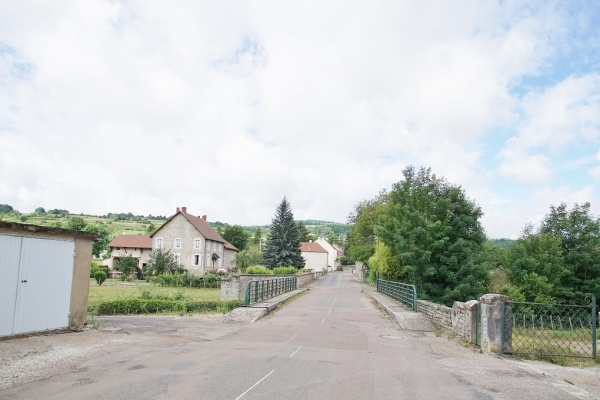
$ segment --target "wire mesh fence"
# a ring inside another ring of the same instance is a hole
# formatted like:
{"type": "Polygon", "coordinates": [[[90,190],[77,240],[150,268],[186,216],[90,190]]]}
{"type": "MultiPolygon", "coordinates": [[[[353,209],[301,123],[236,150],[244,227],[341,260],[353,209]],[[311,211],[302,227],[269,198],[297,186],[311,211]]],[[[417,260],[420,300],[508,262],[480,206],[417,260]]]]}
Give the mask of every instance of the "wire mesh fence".
{"type": "Polygon", "coordinates": [[[505,301],[502,307],[502,352],[510,354],[526,354],[544,356],[554,356],[592,358],[596,358],[598,318],[597,320],[595,297],[592,297],[590,305],[576,305],[532,303],[505,301]]]}

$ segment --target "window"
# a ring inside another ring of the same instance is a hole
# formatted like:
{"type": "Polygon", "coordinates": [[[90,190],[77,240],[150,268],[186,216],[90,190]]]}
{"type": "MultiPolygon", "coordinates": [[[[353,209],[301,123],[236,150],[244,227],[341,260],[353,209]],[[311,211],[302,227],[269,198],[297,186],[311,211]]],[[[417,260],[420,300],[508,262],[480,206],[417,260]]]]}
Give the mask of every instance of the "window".
{"type": "Polygon", "coordinates": [[[201,256],[198,254],[194,254],[192,257],[192,265],[197,266],[199,266],[201,262],[201,256]]]}
{"type": "Polygon", "coordinates": [[[174,253],[173,256],[174,256],[174,260],[176,264],[181,264],[181,254],[179,253],[174,253]]]}
{"type": "Polygon", "coordinates": [[[181,238],[176,238],[174,244],[174,248],[179,249],[181,248],[181,238]]]}
{"type": "Polygon", "coordinates": [[[193,248],[196,249],[200,249],[201,247],[201,239],[199,238],[195,238],[194,241],[193,248]]]}
{"type": "Polygon", "coordinates": [[[156,238],[155,247],[160,249],[161,247],[162,249],[163,243],[163,239],[162,237],[158,237],[156,238]]]}
{"type": "Polygon", "coordinates": [[[223,244],[219,244],[219,252],[222,253],[223,251],[223,244]]]}

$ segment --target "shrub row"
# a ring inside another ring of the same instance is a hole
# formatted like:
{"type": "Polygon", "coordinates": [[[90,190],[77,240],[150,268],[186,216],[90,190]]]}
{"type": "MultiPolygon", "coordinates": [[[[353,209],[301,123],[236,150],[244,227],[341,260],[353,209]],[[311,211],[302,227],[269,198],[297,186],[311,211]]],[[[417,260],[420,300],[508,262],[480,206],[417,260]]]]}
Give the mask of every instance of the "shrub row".
{"type": "Polygon", "coordinates": [[[272,273],[277,274],[296,274],[298,271],[295,267],[291,266],[280,266],[282,267],[277,267],[272,270],[272,273]]]}
{"type": "Polygon", "coordinates": [[[218,301],[204,301],[182,300],[160,299],[121,299],[100,303],[94,310],[90,310],[91,314],[98,315],[133,314],[168,313],[179,313],[228,312],[235,308],[240,307],[244,304],[242,300],[218,301]]]}
{"type": "Polygon", "coordinates": [[[263,275],[269,275],[273,273],[272,271],[265,267],[261,266],[249,266],[251,267],[247,267],[245,272],[246,274],[263,275]]]}
{"type": "Polygon", "coordinates": [[[185,286],[187,287],[210,288],[219,288],[221,277],[215,274],[208,273],[202,278],[196,276],[192,274],[185,273],[183,274],[163,274],[153,277],[147,278],[150,282],[156,285],[166,287],[181,287],[185,286]]]}

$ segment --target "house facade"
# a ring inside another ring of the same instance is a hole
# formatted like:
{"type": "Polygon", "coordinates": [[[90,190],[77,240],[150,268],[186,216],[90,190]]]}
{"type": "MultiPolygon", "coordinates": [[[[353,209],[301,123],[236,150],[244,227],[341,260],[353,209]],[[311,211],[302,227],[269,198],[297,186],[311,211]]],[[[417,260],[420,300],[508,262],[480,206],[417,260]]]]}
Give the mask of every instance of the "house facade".
{"type": "Polygon", "coordinates": [[[327,264],[329,271],[335,270],[337,266],[338,254],[338,250],[331,244],[326,240],[324,236],[319,236],[316,242],[324,248],[328,254],[327,264]]]}
{"type": "Polygon", "coordinates": [[[199,217],[187,213],[187,207],[176,208],[176,213],[167,220],[163,225],[150,235],[152,249],[164,249],[169,250],[177,262],[189,272],[201,277],[209,270],[225,269],[233,267],[235,256],[238,250],[219,235],[206,221],[206,216],[199,217]]]}
{"type": "Polygon", "coordinates": [[[111,271],[114,271],[119,259],[123,257],[132,257],[138,259],[138,269],[142,270],[147,264],[149,262],[152,251],[152,239],[146,235],[131,235],[121,234],[111,241],[108,245],[111,257],[103,261],[104,265],[108,266],[111,271]]]}
{"type": "Polygon", "coordinates": [[[314,271],[321,271],[327,269],[328,253],[320,244],[313,242],[301,242],[300,245],[301,254],[305,261],[305,269],[310,269],[314,271]]]}

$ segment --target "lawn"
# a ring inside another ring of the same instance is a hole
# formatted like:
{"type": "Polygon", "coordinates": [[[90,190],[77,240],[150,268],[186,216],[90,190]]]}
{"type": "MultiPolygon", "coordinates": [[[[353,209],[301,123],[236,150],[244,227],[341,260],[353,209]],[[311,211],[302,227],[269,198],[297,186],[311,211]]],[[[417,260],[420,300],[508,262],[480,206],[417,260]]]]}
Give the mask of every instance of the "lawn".
{"type": "Polygon", "coordinates": [[[143,294],[147,297],[158,298],[173,298],[181,293],[185,299],[201,301],[220,301],[220,289],[196,288],[183,288],[147,286],[99,286],[92,280],[89,291],[89,302],[88,307],[94,307],[98,304],[107,301],[136,298],[141,298],[143,294]]]}

